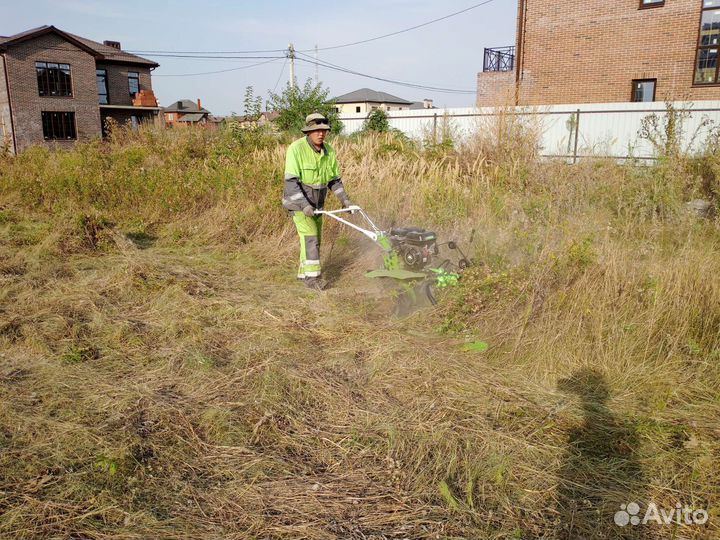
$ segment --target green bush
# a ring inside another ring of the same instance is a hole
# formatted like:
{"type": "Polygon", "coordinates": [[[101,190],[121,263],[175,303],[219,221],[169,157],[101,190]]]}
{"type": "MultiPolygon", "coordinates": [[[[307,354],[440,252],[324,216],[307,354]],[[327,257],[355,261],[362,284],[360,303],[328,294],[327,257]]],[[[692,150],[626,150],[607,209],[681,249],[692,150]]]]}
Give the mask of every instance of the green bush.
{"type": "Polygon", "coordinates": [[[342,131],[343,126],[337,115],[334,102],[328,98],[329,89],[322,87],[321,83],[313,84],[311,79],[307,79],[302,87],[297,85],[291,86],[289,81],[284,90],[279,94],[271,92],[269,108],[279,113],[276,123],[280,129],[293,133],[299,133],[301,128],[305,125],[305,117],[312,113],[320,113],[329,119],[332,133],[337,134],[342,131]]]}

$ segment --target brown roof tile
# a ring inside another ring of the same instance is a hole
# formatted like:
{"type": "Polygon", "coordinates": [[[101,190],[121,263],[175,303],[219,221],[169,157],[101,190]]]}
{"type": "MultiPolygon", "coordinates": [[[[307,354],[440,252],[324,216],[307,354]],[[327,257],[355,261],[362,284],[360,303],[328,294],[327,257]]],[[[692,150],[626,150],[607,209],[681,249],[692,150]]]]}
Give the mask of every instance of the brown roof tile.
{"type": "Polygon", "coordinates": [[[15,42],[24,41],[38,35],[50,33],[55,33],[60,36],[81,45],[87,50],[95,55],[98,60],[103,60],[115,62],[131,63],[156,67],[160,65],[155,62],[127,52],[63,31],[53,26],[45,25],[18,33],[14,35],[6,37],[0,37],[0,46],[6,46],[11,45],[15,42]]]}

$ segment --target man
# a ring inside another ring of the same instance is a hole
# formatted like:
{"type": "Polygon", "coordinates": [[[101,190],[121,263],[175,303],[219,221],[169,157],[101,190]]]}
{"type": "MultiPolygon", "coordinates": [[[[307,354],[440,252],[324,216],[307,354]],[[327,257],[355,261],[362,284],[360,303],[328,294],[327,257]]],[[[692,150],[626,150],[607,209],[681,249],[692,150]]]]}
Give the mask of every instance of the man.
{"type": "Polygon", "coordinates": [[[292,215],[300,239],[300,264],[298,272],[298,279],[304,280],[307,287],[320,291],[327,285],[321,277],[320,252],[322,221],[322,215],[315,215],[315,210],[322,210],[328,189],[332,190],[345,208],[351,205],[340,177],[340,171],[335,151],[325,140],[330,128],[327,118],[320,114],[314,113],[307,116],[302,130],[307,136],[292,143],[287,150],[283,199],[283,205],[292,215]]]}

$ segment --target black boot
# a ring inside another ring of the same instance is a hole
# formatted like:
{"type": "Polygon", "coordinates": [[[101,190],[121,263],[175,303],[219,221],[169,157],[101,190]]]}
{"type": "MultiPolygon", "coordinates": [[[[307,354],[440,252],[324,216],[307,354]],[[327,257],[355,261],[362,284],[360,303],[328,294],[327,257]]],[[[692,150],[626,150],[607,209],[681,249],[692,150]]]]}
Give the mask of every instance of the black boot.
{"type": "Polygon", "coordinates": [[[321,291],[325,289],[328,283],[323,279],[319,277],[309,277],[305,279],[305,283],[306,287],[314,290],[321,291]]]}

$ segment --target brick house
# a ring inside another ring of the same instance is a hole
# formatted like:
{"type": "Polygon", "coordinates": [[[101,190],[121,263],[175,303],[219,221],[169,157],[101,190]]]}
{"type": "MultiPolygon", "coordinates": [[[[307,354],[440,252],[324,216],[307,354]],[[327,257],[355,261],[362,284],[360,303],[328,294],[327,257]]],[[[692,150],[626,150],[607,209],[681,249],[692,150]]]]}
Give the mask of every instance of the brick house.
{"type": "Polygon", "coordinates": [[[519,0],[516,42],[514,48],[486,49],[483,72],[478,75],[477,106],[504,104],[530,105],[667,100],[720,100],[720,80],[718,76],[718,52],[720,48],[720,0],[617,0],[610,2],[595,0],[519,0]]]}
{"type": "Polygon", "coordinates": [[[198,97],[197,102],[186,99],[179,100],[166,107],[162,108],[165,124],[168,126],[173,126],[179,123],[187,125],[192,125],[205,124],[209,122],[211,118],[211,112],[204,108],[203,109],[201,100],[198,97]]]}
{"type": "Polygon", "coordinates": [[[0,144],[6,144],[15,154],[37,143],[55,147],[67,147],[76,141],[102,136],[108,118],[120,123],[154,121],[158,114],[159,108],[152,92],[151,71],[157,67],[158,63],[121,51],[120,43],[109,41],[100,43],[68,33],[51,26],[43,26],[8,37],[0,37],[0,144]]]}

